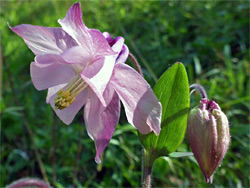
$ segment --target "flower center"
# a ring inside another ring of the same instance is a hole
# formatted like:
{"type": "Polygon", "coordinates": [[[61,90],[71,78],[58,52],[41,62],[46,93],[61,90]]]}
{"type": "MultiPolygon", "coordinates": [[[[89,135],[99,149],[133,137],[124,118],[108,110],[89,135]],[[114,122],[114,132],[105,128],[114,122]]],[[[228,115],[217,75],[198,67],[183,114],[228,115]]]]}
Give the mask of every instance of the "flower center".
{"type": "Polygon", "coordinates": [[[62,110],[66,108],[71,105],[74,101],[77,95],[83,91],[88,85],[87,84],[81,77],[78,73],[77,75],[73,77],[69,83],[65,87],[58,91],[57,96],[54,101],[56,110],[57,109],[62,110]]]}

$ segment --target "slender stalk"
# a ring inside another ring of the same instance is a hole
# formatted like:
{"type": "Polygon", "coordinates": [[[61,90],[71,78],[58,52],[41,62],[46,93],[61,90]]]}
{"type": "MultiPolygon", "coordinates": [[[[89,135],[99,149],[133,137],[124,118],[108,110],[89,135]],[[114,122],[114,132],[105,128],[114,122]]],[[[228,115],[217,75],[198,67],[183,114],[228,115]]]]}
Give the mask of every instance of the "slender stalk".
{"type": "Polygon", "coordinates": [[[129,53],[129,57],[136,67],[137,70],[142,77],[143,77],[143,74],[140,66],[138,62],[134,56],[133,54],[129,53]]]}
{"type": "Polygon", "coordinates": [[[205,90],[201,85],[197,84],[193,84],[189,87],[192,91],[190,92],[190,96],[193,92],[193,91],[197,90],[199,93],[202,99],[204,98],[208,98],[208,97],[205,90]]]}
{"type": "Polygon", "coordinates": [[[151,176],[153,162],[152,164],[151,160],[151,155],[148,153],[147,153],[145,149],[143,149],[143,153],[142,168],[142,187],[145,188],[150,188],[151,186],[151,176]]]}
{"type": "Polygon", "coordinates": [[[44,182],[40,180],[31,178],[25,178],[27,179],[22,179],[14,182],[10,185],[6,187],[9,188],[14,188],[29,187],[47,188],[49,188],[51,187],[44,182]]]}

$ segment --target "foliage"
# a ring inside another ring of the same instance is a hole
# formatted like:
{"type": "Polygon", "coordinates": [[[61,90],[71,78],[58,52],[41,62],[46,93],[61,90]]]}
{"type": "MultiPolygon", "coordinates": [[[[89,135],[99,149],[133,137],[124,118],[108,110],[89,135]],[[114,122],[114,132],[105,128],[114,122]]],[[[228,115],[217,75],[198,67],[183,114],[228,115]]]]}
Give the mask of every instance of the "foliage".
{"type": "MultiPolygon", "coordinates": [[[[142,66],[145,77],[153,87],[162,73],[173,64],[178,61],[185,65],[189,78],[189,83],[199,83],[205,87],[211,100],[215,100],[221,107],[228,117],[230,122],[231,144],[228,153],[215,174],[213,186],[206,184],[202,174],[193,156],[182,158],[163,157],[156,160],[153,172],[154,179],[153,186],[174,187],[249,187],[249,120],[250,99],[249,66],[249,3],[245,1],[107,1],[82,1],[83,18],[88,27],[110,32],[114,36],[120,35],[124,37],[130,50],[138,59],[142,66]]],[[[14,34],[7,26],[7,21],[12,27],[23,23],[53,27],[58,26],[57,19],[64,17],[67,10],[75,2],[71,1],[0,1],[0,25],[2,57],[3,62],[2,73],[1,127],[1,151],[0,186],[2,187],[21,177],[32,177],[43,178],[35,156],[34,148],[26,125],[28,124],[34,136],[34,142],[44,165],[50,183],[53,183],[53,161],[56,155],[56,180],[54,184],[58,187],[64,187],[73,185],[87,187],[140,187],[141,149],[136,130],[126,123],[124,111],[121,115],[120,123],[111,142],[105,151],[102,165],[97,165],[94,161],[95,151],[93,142],[88,136],[80,113],[70,126],[66,126],[55,117],[51,108],[45,103],[46,91],[36,91],[30,80],[29,65],[34,60],[34,56],[20,37],[14,34]],[[75,169],[79,141],[82,147],[78,164],[75,169]],[[55,156],[53,154],[53,137],[56,141],[55,156]],[[78,169],[77,179],[73,176],[78,169]]],[[[185,152],[191,151],[185,138],[178,151],[185,152]]],[[[191,98],[191,107],[198,105],[200,97],[197,95],[191,98]]]]}
{"type": "Polygon", "coordinates": [[[138,132],[139,138],[142,144],[148,153],[152,154],[152,160],[153,160],[161,156],[166,156],[171,153],[175,151],[179,146],[183,140],[187,125],[187,120],[189,112],[190,102],[189,86],[188,81],[187,74],[184,66],[180,63],[176,63],[163,74],[155,85],[154,90],[155,93],[162,105],[162,109],[161,132],[157,137],[153,132],[147,135],[143,135],[138,132]]]}

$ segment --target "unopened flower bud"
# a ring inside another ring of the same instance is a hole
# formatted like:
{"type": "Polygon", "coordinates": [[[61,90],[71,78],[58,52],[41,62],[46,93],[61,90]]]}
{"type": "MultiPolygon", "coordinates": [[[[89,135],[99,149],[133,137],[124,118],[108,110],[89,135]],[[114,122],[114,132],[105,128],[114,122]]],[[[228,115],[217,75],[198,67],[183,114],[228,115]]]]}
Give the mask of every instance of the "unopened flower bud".
{"type": "Polygon", "coordinates": [[[187,131],[188,139],[189,143],[194,155],[198,162],[207,183],[212,183],[214,173],[217,167],[218,167],[227,151],[230,141],[229,127],[228,120],[224,113],[221,110],[218,104],[213,101],[209,101],[206,97],[201,100],[201,105],[191,110],[188,120],[188,126],[187,131]]]}

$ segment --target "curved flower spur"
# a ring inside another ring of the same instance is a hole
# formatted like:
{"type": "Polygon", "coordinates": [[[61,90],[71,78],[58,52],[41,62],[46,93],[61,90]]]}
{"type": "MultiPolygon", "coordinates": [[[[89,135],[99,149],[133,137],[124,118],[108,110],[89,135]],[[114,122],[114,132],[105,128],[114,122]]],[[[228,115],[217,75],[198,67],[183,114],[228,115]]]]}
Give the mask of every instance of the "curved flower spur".
{"type": "Polygon", "coordinates": [[[89,29],[83,24],[80,3],[75,3],[69,10],[63,20],[57,20],[63,28],[56,28],[37,26],[24,24],[11,28],[14,32],[24,39],[25,42],[35,55],[35,62],[32,62],[30,71],[33,84],[39,90],[49,89],[46,101],[50,104],[60,119],[66,124],[70,124],[79,110],[85,105],[84,114],[85,123],[87,128],[88,135],[95,141],[96,153],[95,159],[97,163],[101,162],[100,158],[103,151],[109,142],[119,121],[120,111],[120,99],[125,107],[126,115],[129,123],[136,127],[143,135],[153,131],[158,135],[160,131],[161,109],[161,105],[147,82],[133,69],[125,64],[128,54],[128,49],[122,37],[118,37],[113,40],[108,33],[102,34],[99,30],[93,29],[89,29]]]}

